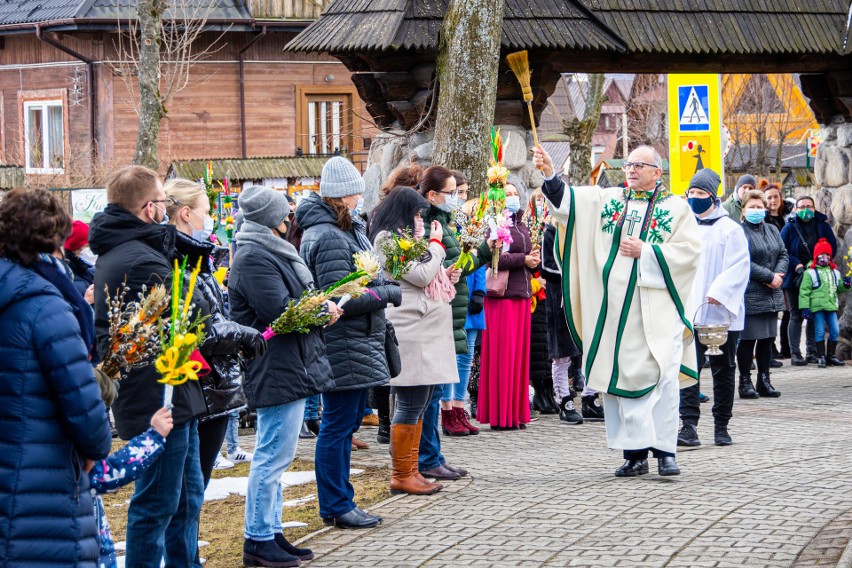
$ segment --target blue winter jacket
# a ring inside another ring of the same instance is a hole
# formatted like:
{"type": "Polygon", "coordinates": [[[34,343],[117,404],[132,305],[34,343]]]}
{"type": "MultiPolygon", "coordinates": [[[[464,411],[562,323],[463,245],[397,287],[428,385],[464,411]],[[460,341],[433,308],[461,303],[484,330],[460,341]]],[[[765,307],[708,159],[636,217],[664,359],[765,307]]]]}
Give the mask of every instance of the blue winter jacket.
{"type": "MultiPolygon", "coordinates": [[[[469,292],[469,306],[473,301],[474,296],[480,296],[484,299],[486,291],[486,272],[488,268],[483,266],[467,276],[467,285],[469,292]]],[[[471,315],[469,309],[466,318],[465,329],[470,330],[484,330],[486,327],[484,310],[480,310],[477,314],[471,315]]]]}
{"type": "Polygon", "coordinates": [[[99,542],[88,478],[83,469],[84,459],[98,460],[108,456],[111,446],[109,423],[77,321],[68,305],[56,288],[32,270],[0,257],[0,421],[0,567],[30,568],[94,567],[98,557],[99,542]]]}
{"type": "Polygon", "coordinates": [[[825,238],[831,246],[834,255],[838,253],[836,238],[825,214],[816,211],[814,219],[806,223],[793,214],[788,216],[787,223],[781,231],[780,235],[787,249],[789,263],[782,285],[783,289],[795,288],[794,283],[796,275],[796,266],[800,264],[806,268],[813,259],[811,256],[818,239],[825,238]],[[807,242],[803,243],[800,236],[804,236],[807,242]]]}

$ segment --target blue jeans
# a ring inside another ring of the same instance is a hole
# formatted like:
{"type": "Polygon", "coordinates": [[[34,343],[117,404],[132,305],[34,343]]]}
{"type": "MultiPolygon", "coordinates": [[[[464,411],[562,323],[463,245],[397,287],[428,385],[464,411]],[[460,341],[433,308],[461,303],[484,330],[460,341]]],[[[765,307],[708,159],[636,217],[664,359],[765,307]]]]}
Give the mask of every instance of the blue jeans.
{"type": "Polygon", "coordinates": [[[320,418],[319,411],[320,395],[313,395],[305,399],[305,405],[304,420],[317,420],[320,418]]]}
{"type": "Polygon", "coordinates": [[[235,453],[239,446],[238,440],[239,414],[240,414],[238,410],[233,410],[228,415],[229,417],[225,435],[226,445],[226,451],[229,453],[235,453]]]}
{"type": "Polygon", "coordinates": [[[250,470],[245,509],[245,538],[260,541],[274,540],[274,534],[282,531],[281,518],[283,501],[280,477],[288,468],[295,457],[300,429],[304,417],[305,398],[283,404],[257,409],[256,444],[250,470]]]}
{"type": "Polygon", "coordinates": [[[442,402],[457,401],[464,401],[467,394],[467,390],[470,377],[472,364],[476,342],[480,330],[472,329],[466,329],[468,353],[464,354],[456,354],[458,372],[460,380],[459,383],[449,384],[443,385],[442,402]]]}
{"type": "Polygon", "coordinates": [[[437,467],[446,461],[440,452],[440,443],[438,419],[440,414],[440,402],[443,390],[442,388],[435,388],[431,398],[426,408],[423,418],[423,425],[419,447],[419,455],[418,464],[419,470],[424,471],[437,467]]]}
{"type": "Polygon", "coordinates": [[[824,341],[826,326],[828,327],[829,337],[829,341],[838,341],[839,335],[839,326],[837,312],[827,311],[817,311],[812,313],[814,328],[814,337],[816,342],[820,343],[824,341]]]}
{"type": "Polygon", "coordinates": [[[341,516],[357,507],[354,501],[354,489],[349,480],[352,434],[359,429],[363,418],[368,389],[356,389],[336,392],[327,392],[322,395],[323,409],[322,420],[315,450],[315,465],[320,516],[327,519],[341,516]]]}
{"type": "Polygon", "coordinates": [[[197,419],[174,427],[167,440],[163,454],[144,472],[135,480],[135,490],[129,506],[126,536],[126,565],[141,568],[158,568],[165,557],[165,567],[201,567],[195,560],[197,545],[199,516],[203,500],[204,488],[200,463],[197,419]]]}

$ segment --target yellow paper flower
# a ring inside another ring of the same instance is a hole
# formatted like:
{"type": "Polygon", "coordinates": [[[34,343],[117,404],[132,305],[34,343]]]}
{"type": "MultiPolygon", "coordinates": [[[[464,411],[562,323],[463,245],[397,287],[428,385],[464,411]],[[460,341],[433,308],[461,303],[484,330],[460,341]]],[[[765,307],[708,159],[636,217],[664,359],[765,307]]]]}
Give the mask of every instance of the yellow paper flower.
{"type": "Polygon", "coordinates": [[[413,246],[413,244],[410,240],[406,239],[399,239],[399,245],[402,250],[407,251],[413,246]]]}

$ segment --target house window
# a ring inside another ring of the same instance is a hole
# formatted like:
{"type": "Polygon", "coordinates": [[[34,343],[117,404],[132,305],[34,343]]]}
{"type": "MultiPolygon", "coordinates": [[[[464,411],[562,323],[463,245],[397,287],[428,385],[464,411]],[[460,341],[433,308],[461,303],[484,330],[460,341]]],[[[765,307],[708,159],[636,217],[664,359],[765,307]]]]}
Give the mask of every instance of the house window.
{"type": "Polygon", "coordinates": [[[297,87],[297,103],[296,146],[302,150],[305,155],[344,153],[348,155],[360,149],[359,138],[355,136],[358,122],[353,106],[359,100],[353,87],[317,87],[297,87]]]}
{"type": "Polygon", "coordinates": [[[25,101],[23,106],[24,120],[24,139],[26,166],[26,172],[33,174],[63,174],[65,163],[65,140],[63,110],[63,104],[61,100],[50,100],[48,101],[25,101]]]}

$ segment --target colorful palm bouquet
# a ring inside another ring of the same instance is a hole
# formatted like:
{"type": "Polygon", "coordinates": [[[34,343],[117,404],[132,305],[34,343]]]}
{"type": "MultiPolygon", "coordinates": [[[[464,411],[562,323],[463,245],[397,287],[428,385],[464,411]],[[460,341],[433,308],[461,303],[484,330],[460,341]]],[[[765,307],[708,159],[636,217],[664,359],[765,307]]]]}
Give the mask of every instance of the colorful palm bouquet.
{"type": "Polygon", "coordinates": [[[201,257],[191,273],[187,291],[185,296],[183,290],[187,261],[185,257],[181,264],[175,259],[173,272],[170,316],[167,323],[163,323],[159,326],[160,354],[157,358],[155,366],[161,377],[157,382],[165,384],[164,406],[171,406],[174,387],[181,385],[190,380],[197,381],[205,363],[198,350],[204,339],[204,316],[193,314],[194,308],[192,297],[201,267],[201,257]]]}
{"type": "Polygon", "coordinates": [[[138,296],[138,301],[126,303],[126,295],[129,289],[125,282],[115,298],[111,298],[108,288],[105,293],[108,306],[109,339],[104,360],[98,365],[98,369],[111,379],[119,380],[132,369],[146,365],[150,359],[159,349],[159,337],[158,328],[160,317],[168,306],[169,298],[163,286],[155,286],[149,290],[144,286],[138,296]]]}
{"type": "Polygon", "coordinates": [[[327,303],[330,298],[339,297],[337,304],[340,308],[350,299],[356,298],[366,293],[374,293],[367,288],[368,284],[377,278],[381,269],[375,255],[369,251],[363,251],[352,255],[357,270],[323,290],[306,290],[298,300],[290,300],[283,313],[262,334],[267,341],[276,335],[292,333],[309,333],[311,328],[326,326],[332,318],[328,311],[327,303]]]}
{"type": "Polygon", "coordinates": [[[545,225],[548,215],[547,207],[544,203],[538,204],[535,199],[530,199],[529,208],[529,221],[528,225],[530,233],[533,248],[540,247],[542,243],[545,225]]]}
{"type": "MultiPolygon", "coordinates": [[[[456,225],[456,236],[461,248],[461,252],[458,259],[454,265],[456,269],[466,269],[474,266],[474,261],[472,251],[478,247],[487,237],[489,227],[482,216],[477,217],[478,210],[469,217],[463,211],[458,211],[455,219],[456,225]]],[[[484,199],[481,195],[480,202],[484,199]]]]}
{"type": "MultiPolygon", "coordinates": [[[[484,219],[490,229],[490,240],[500,240],[506,245],[513,243],[510,230],[511,221],[505,213],[505,187],[509,173],[508,169],[503,165],[503,139],[499,129],[491,128],[491,147],[492,155],[490,159],[491,165],[487,172],[489,186],[484,199],[480,195],[480,202],[477,209],[477,215],[484,219]]],[[[492,248],[492,276],[498,275],[499,257],[502,249],[495,244],[492,248]]]]}
{"type": "Polygon", "coordinates": [[[394,280],[399,280],[410,270],[418,259],[425,254],[429,246],[428,240],[424,238],[414,239],[411,229],[406,228],[399,233],[392,233],[382,240],[379,246],[385,261],[383,267],[385,271],[391,275],[394,280]]]}

